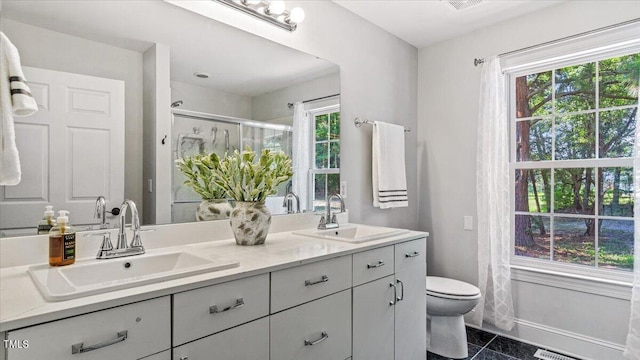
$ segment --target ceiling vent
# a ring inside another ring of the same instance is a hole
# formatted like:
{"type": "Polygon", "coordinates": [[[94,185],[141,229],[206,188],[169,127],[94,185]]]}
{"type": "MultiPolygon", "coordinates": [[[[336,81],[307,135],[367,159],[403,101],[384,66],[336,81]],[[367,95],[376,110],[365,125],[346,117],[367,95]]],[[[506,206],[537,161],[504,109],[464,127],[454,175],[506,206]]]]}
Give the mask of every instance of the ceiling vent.
{"type": "Polygon", "coordinates": [[[459,1],[452,0],[446,1],[457,10],[461,11],[481,4],[483,0],[457,0],[459,1]]]}

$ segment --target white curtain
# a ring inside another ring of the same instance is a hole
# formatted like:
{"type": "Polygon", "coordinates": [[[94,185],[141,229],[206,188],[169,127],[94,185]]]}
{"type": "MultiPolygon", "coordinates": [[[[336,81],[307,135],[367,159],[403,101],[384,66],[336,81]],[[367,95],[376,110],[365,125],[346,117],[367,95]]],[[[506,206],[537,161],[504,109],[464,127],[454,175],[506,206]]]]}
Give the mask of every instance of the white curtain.
{"type": "Polygon", "coordinates": [[[483,296],[476,308],[474,320],[479,327],[484,319],[502,329],[509,330],[514,326],[514,313],[511,289],[509,261],[510,261],[510,193],[508,112],[506,100],[505,80],[498,57],[492,57],[484,63],[481,75],[480,98],[477,145],[477,195],[478,241],[479,287],[483,296]]]}
{"type": "Polygon", "coordinates": [[[308,208],[307,204],[308,202],[310,158],[311,127],[310,120],[302,102],[296,102],[294,105],[293,128],[293,154],[292,165],[293,169],[292,186],[292,191],[299,195],[300,199],[300,207],[301,211],[308,208]]]}
{"type": "MultiPolygon", "coordinates": [[[[624,356],[629,359],[640,360],[640,115],[638,110],[636,116],[633,169],[634,174],[633,178],[634,190],[634,276],[631,305],[631,314],[626,342],[626,346],[624,352],[624,356]]],[[[640,104],[640,93],[639,95],[639,106],[640,104]]]]}

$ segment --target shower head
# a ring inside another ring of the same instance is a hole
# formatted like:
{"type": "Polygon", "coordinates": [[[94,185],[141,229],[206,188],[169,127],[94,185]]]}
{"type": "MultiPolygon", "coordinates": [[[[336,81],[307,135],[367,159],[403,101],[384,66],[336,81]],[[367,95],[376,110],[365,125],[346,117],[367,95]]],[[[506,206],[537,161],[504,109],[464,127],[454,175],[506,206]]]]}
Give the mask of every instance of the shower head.
{"type": "Polygon", "coordinates": [[[183,103],[183,101],[181,100],[177,100],[179,101],[176,101],[172,103],[171,104],[171,108],[173,108],[181,106],[183,103]]]}

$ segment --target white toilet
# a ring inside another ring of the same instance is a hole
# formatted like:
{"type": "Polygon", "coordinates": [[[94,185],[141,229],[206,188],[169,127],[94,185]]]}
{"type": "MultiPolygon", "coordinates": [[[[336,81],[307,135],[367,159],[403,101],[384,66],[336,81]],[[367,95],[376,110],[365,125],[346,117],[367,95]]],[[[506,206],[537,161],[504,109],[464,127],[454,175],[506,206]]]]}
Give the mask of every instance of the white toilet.
{"type": "Polygon", "coordinates": [[[460,359],[468,357],[467,338],[463,316],[474,308],[481,297],[480,291],[476,286],[457,280],[439,277],[426,276],[426,291],[427,313],[430,326],[428,326],[430,343],[427,351],[449,358],[460,359]]]}

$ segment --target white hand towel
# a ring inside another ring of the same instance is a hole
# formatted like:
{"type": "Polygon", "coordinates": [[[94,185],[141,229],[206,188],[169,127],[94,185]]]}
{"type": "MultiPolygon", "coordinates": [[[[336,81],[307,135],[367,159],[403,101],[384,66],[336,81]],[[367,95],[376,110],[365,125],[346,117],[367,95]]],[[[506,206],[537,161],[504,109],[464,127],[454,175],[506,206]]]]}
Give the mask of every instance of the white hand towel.
{"type": "Polygon", "coordinates": [[[17,49],[1,31],[0,34],[0,122],[0,185],[17,185],[21,179],[21,173],[19,156],[15,140],[15,129],[13,116],[30,116],[38,110],[37,105],[31,94],[24,78],[17,49]]]}
{"type": "Polygon", "coordinates": [[[378,207],[382,209],[408,206],[405,161],[405,142],[404,127],[397,125],[380,122],[374,122],[372,145],[372,162],[373,206],[378,207]]]}

